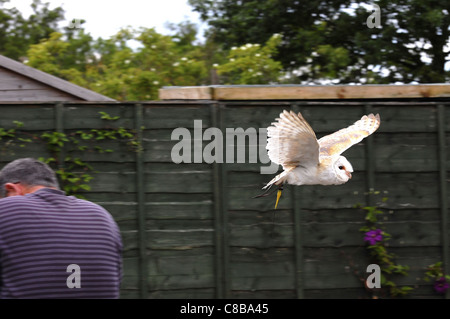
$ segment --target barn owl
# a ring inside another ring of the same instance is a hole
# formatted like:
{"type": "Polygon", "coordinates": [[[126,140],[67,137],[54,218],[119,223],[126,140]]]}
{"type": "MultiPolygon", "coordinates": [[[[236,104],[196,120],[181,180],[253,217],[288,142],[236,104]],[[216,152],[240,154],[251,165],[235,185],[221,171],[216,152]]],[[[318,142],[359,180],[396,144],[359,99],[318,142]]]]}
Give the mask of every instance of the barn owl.
{"type": "MultiPolygon", "coordinates": [[[[283,172],[274,177],[263,189],[268,189],[273,185],[277,185],[278,189],[275,210],[280,198],[283,184],[302,185],[337,185],[346,183],[352,176],[353,168],[349,161],[341,154],[350,147],[376,131],[380,124],[380,115],[365,115],[352,125],[317,140],[315,133],[311,127],[300,113],[289,112],[284,110],[272,125],[267,128],[268,139],[266,148],[271,161],[282,166],[283,172]]],[[[266,193],[256,197],[268,195],[266,193]]]]}

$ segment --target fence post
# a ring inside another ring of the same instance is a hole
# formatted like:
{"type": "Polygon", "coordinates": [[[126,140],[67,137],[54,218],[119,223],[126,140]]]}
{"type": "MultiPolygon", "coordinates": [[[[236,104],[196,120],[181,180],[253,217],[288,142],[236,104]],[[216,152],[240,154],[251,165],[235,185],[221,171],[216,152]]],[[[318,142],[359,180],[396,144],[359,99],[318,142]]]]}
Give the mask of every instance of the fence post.
{"type": "MultiPolygon", "coordinates": [[[[64,122],[63,124],[64,118],[64,105],[60,102],[56,104],[55,105],[55,126],[56,132],[60,133],[64,133],[64,122]]],[[[63,169],[65,165],[65,155],[64,148],[60,148],[62,149],[58,152],[58,158],[56,159],[58,163],[58,167],[59,169],[63,169]]]]}
{"type": "Polygon", "coordinates": [[[142,104],[135,104],[135,129],[137,136],[137,142],[139,147],[136,151],[136,181],[137,203],[138,225],[139,272],[139,289],[141,298],[145,300],[148,296],[148,291],[147,282],[148,278],[147,263],[147,252],[146,248],[147,244],[146,227],[145,196],[144,181],[143,152],[142,148],[143,136],[143,108],[142,104]]]}
{"type": "MultiPolygon", "coordinates": [[[[213,171],[213,199],[215,238],[215,248],[216,290],[217,298],[221,299],[229,297],[230,286],[229,265],[229,251],[228,228],[228,218],[226,206],[226,199],[227,193],[225,189],[225,183],[226,173],[224,163],[218,163],[214,162],[212,165],[213,171]]],[[[217,127],[223,132],[225,132],[223,125],[221,108],[220,104],[215,103],[210,105],[211,115],[211,127],[217,127]]],[[[226,144],[223,144],[223,154],[225,155],[226,144]]]]}
{"type": "MultiPolygon", "coordinates": [[[[367,201],[367,206],[372,206],[375,204],[374,201],[373,191],[375,190],[375,165],[374,161],[373,142],[373,136],[368,136],[365,140],[365,158],[366,168],[365,166],[366,172],[366,186],[368,190],[367,201]]],[[[372,113],[372,105],[366,104],[364,108],[366,115],[372,113]]]]}
{"type": "MultiPolygon", "coordinates": [[[[446,133],[445,128],[446,124],[445,117],[445,106],[441,104],[437,104],[437,122],[439,154],[439,164],[440,196],[441,225],[442,241],[443,269],[445,275],[450,275],[449,255],[448,218],[448,209],[447,186],[446,150],[446,133]]],[[[448,289],[445,296],[448,299],[450,299],[450,292],[448,289]]]]}
{"type": "MultiPolygon", "coordinates": [[[[296,186],[292,186],[292,200],[294,219],[294,238],[295,260],[295,283],[296,295],[298,299],[304,299],[304,293],[303,266],[303,254],[302,225],[302,221],[301,208],[298,200],[296,199],[300,197],[300,188],[296,186]]],[[[295,113],[299,112],[299,104],[292,104],[291,108],[295,113]]]]}

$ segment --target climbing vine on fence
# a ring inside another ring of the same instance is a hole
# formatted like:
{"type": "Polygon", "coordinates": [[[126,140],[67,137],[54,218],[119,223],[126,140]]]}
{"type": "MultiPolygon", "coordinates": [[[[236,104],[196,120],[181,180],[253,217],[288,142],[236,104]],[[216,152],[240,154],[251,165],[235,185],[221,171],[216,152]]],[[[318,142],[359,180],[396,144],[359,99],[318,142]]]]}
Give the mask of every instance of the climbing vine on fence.
{"type": "MultiPolygon", "coordinates": [[[[84,197],[78,192],[83,191],[89,191],[91,188],[89,183],[94,177],[91,175],[94,171],[93,167],[81,158],[75,155],[77,152],[88,153],[96,153],[101,154],[114,152],[114,150],[103,145],[102,142],[110,140],[116,140],[124,143],[129,147],[130,151],[137,152],[142,151],[142,147],[137,139],[137,132],[123,127],[114,128],[107,125],[101,129],[95,129],[79,130],[67,133],[54,130],[46,131],[39,133],[33,133],[23,130],[26,124],[19,121],[12,121],[15,127],[8,129],[0,128],[0,153],[14,152],[12,147],[25,147],[31,143],[42,143],[44,148],[49,152],[50,156],[39,156],[38,159],[50,165],[55,171],[61,184],[61,188],[69,195],[74,195],[80,197],[84,197]]],[[[119,116],[111,116],[105,112],[99,112],[101,119],[106,122],[119,120],[119,116]]]]}
{"type": "MultiPolygon", "coordinates": [[[[359,229],[364,233],[364,240],[367,245],[366,247],[372,262],[380,266],[381,272],[381,286],[385,288],[388,291],[389,295],[394,297],[407,295],[413,288],[410,286],[398,286],[393,279],[399,275],[404,276],[408,275],[409,266],[399,264],[395,261],[396,255],[390,252],[388,248],[388,242],[391,238],[391,234],[387,233],[383,226],[383,224],[379,219],[385,212],[376,206],[366,206],[356,205],[366,212],[365,220],[367,224],[359,229]]],[[[381,202],[386,202],[389,198],[383,197],[381,202]]],[[[375,195],[379,194],[379,191],[372,191],[375,195]]]]}
{"type": "MultiPolygon", "coordinates": [[[[368,289],[374,298],[385,297],[401,297],[410,294],[414,288],[410,285],[398,285],[395,281],[402,276],[409,276],[410,266],[398,264],[396,261],[397,256],[389,251],[389,242],[392,238],[391,234],[386,231],[382,220],[386,219],[385,210],[376,205],[370,206],[365,206],[358,204],[354,207],[360,209],[365,213],[365,225],[359,229],[363,234],[362,239],[365,243],[365,247],[367,250],[370,262],[379,265],[381,272],[381,285],[380,289],[368,289]]],[[[424,282],[433,282],[433,288],[434,292],[441,295],[445,294],[450,287],[450,275],[445,273],[443,261],[439,261],[434,264],[430,265],[422,270],[426,273],[423,279],[424,282]]],[[[382,192],[373,190],[366,194],[374,195],[378,195],[382,192]]],[[[381,203],[387,202],[388,198],[383,196],[381,203]]],[[[388,212],[393,214],[393,211],[388,212]]]]}

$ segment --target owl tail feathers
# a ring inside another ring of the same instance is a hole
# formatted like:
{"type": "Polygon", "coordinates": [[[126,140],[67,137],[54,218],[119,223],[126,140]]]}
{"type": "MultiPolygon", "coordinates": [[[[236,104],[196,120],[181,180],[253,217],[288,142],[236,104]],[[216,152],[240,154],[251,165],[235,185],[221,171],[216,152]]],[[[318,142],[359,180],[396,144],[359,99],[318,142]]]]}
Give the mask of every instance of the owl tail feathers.
{"type": "Polygon", "coordinates": [[[288,174],[291,173],[289,172],[295,168],[296,167],[291,167],[285,170],[281,173],[276,176],[270,181],[268,182],[266,186],[263,187],[263,189],[267,189],[271,187],[274,184],[280,187],[282,187],[283,184],[287,182],[288,174]]]}

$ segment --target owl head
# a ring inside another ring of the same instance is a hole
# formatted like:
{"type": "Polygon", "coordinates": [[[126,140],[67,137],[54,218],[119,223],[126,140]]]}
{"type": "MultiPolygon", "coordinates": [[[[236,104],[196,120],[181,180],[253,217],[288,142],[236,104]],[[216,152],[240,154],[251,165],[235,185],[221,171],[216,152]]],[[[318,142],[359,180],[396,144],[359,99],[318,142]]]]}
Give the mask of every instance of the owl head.
{"type": "Polygon", "coordinates": [[[338,180],[343,183],[347,182],[352,177],[351,173],[353,172],[353,168],[349,161],[343,156],[339,156],[336,161],[334,165],[334,169],[338,180]]]}

